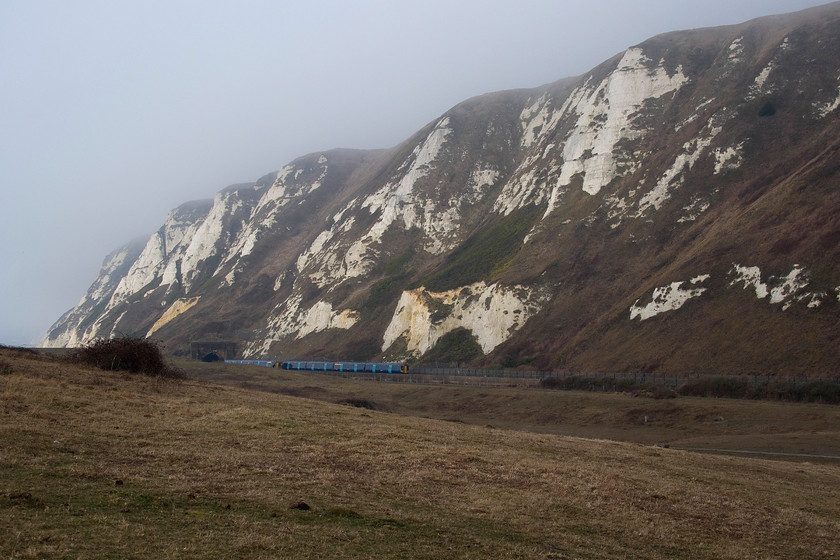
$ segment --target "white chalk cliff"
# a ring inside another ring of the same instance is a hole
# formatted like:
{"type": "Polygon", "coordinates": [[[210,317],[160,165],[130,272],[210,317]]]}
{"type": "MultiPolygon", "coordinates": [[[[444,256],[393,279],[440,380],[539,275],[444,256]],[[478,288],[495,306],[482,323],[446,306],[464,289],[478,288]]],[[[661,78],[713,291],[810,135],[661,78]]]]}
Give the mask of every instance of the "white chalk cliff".
{"type": "Polygon", "coordinates": [[[664,34],[631,47],[585,74],[541,87],[482,95],[457,105],[395,148],[374,151],[336,150],[306,155],[253,182],[228,187],[206,201],[186,204],[172,211],[161,228],[142,243],[132,243],[109,256],[87,294],[44,336],[44,346],[74,346],[121,334],[160,337],[172,351],[184,353],[192,340],[235,340],[245,356],[421,360],[453,332],[472,340],[473,353],[452,360],[534,367],[691,371],[703,355],[718,372],[757,367],[789,372],[801,367],[837,367],[836,341],[840,335],[840,222],[840,3],[793,14],[759,19],[739,25],[664,34]]]}

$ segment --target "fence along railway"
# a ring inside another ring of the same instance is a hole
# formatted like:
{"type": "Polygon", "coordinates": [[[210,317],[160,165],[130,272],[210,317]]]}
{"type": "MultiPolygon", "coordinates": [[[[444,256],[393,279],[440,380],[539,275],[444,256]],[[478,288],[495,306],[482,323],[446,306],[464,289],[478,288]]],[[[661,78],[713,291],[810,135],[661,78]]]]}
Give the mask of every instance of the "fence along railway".
{"type": "Polygon", "coordinates": [[[454,365],[317,361],[228,360],[228,363],[247,364],[302,371],[345,378],[389,382],[428,384],[474,385],[492,387],[517,386],[538,386],[547,389],[611,392],[629,392],[652,389],[660,397],[677,395],[782,400],[840,404],[840,377],[825,378],[787,377],[760,375],[722,376],[699,374],[677,376],[637,372],[593,373],[467,368],[454,365]]]}

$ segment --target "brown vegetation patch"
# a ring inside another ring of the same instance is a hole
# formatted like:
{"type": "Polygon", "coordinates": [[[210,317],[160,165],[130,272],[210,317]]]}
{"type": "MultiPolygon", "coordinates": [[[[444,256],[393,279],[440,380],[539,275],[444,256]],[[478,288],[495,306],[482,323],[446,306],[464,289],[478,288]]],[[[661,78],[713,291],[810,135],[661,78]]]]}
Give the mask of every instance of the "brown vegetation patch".
{"type": "MultiPolygon", "coordinates": [[[[840,547],[840,468],[831,464],[788,463],[702,455],[638,445],[530,433],[390,414],[192,380],[178,382],[79,368],[59,362],[38,362],[2,356],[12,362],[14,373],[0,377],[0,394],[26,406],[0,415],[0,456],[6,490],[0,496],[1,557],[265,558],[286,556],[291,549],[303,558],[544,558],[561,554],[581,558],[694,558],[821,557],[840,547]],[[304,502],[310,510],[290,507],[304,502]]],[[[650,401],[650,407],[682,422],[700,412],[673,413],[672,401],[650,401]]],[[[580,411],[569,410],[570,417],[594,413],[585,402],[580,411]]],[[[532,391],[518,402],[542,398],[548,392],[532,391]]],[[[417,389],[397,386],[402,399],[417,389]]],[[[637,398],[622,396],[623,401],[642,409],[637,398]]],[[[482,390],[489,403],[498,393],[482,390]]]]}
{"type": "Polygon", "coordinates": [[[126,337],[111,339],[99,339],[73,352],[67,359],[72,362],[94,366],[104,370],[113,371],[125,371],[152,376],[171,378],[183,378],[183,373],[167,363],[159,346],[154,340],[126,337]]]}

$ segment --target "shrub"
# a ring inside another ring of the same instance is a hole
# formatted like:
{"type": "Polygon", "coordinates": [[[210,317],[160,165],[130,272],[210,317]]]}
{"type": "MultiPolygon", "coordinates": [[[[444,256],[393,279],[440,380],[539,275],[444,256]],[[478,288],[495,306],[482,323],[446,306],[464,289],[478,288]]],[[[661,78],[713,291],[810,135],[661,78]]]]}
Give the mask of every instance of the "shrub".
{"type": "Polygon", "coordinates": [[[757,394],[758,388],[750,384],[746,378],[724,377],[720,376],[704,378],[689,382],[681,386],[678,390],[679,394],[685,396],[693,396],[727,398],[758,398],[762,395],[757,394]]]}
{"type": "Polygon", "coordinates": [[[840,404],[840,382],[832,380],[814,380],[796,387],[795,389],[798,399],[802,401],[823,403],[828,404],[840,404]]]}
{"type": "Polygon", "coordinates": [[[0,350],[4,350],[11,351],[15,353],[20,353],[32,355],[38,355],[37,351],[31,348],[16,346],[9,346],[0,344],[0,350]]]}
{"type": "Polygon", "coordinates": [[[754,384],[747,378],[717,377],[699,379],[682,385],[678,391],[680,395],[689,396],[736,398],[745,399],[768,399],[799,402],[814,402],[828,404],[840,404],[840,380],[818,379],[799,383],[789,380],[775,380],[765,384],[754,384]]]}
{"type": "Polygon", "coordinates": [[[758,117],[766,117],[775,115],[777,111],[775,107],[772,102],[768,101],[762,105],[758,112],[758,117]]]}
{"type": "Polygon", "coordinates": [[[655,399],[669,399],[676,398],[679,394],[670,387],[663,384],[654,384],[648,383],[640,386],[632,391],[633,396],[650,398],[655,399]]]}
{"type": "Polygon", "coordinates": [[[609,376],[591,377],[575,375],[563,378],[545,378],[540,380],[540,387],[548,389],[571,390],[584,391],[630,393],[635,396],[657,399],[668,399],[677,397],[677,393],[670,387],[663,384],[647,383],[638,383],[632,379],[609,376]]]}
{"type": "Polygon", "coordinates": [[[675,391],[673,387],[663,384],[638,382],[629,378],[617,378],[610,376],[593,376],[573,375],[564,378],[549,377],[540,380],[540,387],[548,389],[631,393],[635,395],[658,399],[673,398],[678,396],[711,397],[741,399],[759,399],[830,404],[840,404],[840,379],[816,379],[810,380],[778,379],[763,383],[753,382],[749,377],[725,376],[705,377],[687,381],[675,391]]]}
{"type": "Polygon", "coordinates": [[[151,340],[127,337],[108,339],[100,339],[78,350],[71,355],[71,361],[97,367],[104,370],[113,371],[125,371],[152,376],[171,378],[180,378],[184,376],[181,371],[166,364],[161,350],[157,343],[151,340]]]}
{"type": "Polygon", "coordinates": [[[568,377],[560,378],[545,378],[540,381],[541,387],[551,389],[589,391],[616,392],[631,392],[647,386],[637,385],[634,380],[625,378],[616,378],[609,376],[597,377],[593,377],[573,375],[568,377]]]}
{"type": "Polygon", "coordinates": [[[345,404],[349,406],[371,410],[377,410],[378,407],[372,402],[368,400],[359,398],[349,398],[339,402],[341,404],[345,404]]]}
{"type": "Polygon", "coordinates": [[[473,359],[483,355],[483,351],[474,334],[466,328],[461,327],[453,330],[439,338],[434,347],[428,351],[423,360],[425,362],[468,362],[473,359]]]}
{"type": "Polygon", "coordinates": [[[827,404],[840,404],[840,380],[817,379],[800,383],[790,380],[773,382],[767,385],[766,391],[768,398],[791,401],[820,403],[827,404]]]}

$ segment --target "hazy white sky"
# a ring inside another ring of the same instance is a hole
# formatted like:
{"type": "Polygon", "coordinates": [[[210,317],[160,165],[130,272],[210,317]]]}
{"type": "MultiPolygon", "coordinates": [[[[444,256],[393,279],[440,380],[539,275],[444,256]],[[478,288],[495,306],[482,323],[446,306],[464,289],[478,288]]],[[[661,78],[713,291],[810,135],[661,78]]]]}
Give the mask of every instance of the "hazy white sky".
{"type": "Polygon", "coordinates": [[[737,23],[759,16],[793,11],[825,3],[821,0],[587,0],[440,0],[406,1],[246,0],[226,1],[0,0],[0,339],[0,344],[33,345],[59,316],[82,298],[107,254],[137,236],[147,236],[162,225],[169,210],[191,199],[209,198],[229,184],[252,181],[302,155],[332,148],[381,148],[394,146],[462,100],[490,91],[535,86],[582,73],[615,54],[660,32],[737,23]]]}

